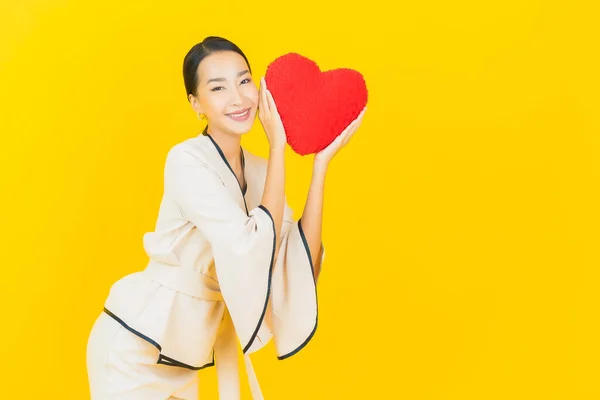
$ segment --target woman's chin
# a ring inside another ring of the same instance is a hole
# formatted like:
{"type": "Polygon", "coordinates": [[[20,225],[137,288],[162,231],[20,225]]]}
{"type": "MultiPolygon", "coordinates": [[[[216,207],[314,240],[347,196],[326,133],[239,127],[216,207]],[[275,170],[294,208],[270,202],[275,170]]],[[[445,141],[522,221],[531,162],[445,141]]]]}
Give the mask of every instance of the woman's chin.
{"type": "Polygon", "coordinates": [[[249,120],[243,122],[239,122],[235,121],[229,122],[227,124],[228,131],[234,134],[238,135],[242,135],[249,132],[251,129],[253,125],[254,121],[253,119],[247,119],[249,120]]]}

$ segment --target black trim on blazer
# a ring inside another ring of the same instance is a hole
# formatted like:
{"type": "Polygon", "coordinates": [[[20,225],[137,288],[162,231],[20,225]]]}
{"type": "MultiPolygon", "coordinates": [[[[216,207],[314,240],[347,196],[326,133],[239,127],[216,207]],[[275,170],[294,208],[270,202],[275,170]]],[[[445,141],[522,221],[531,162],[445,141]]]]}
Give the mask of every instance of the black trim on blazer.
{"type": "MultiPolygon", "coordinates": [[[[232,173],[238,184],[242,193],[247,216],[249,215],[248,208],[246,202],[245,195],[248,187],[248,183],[246,179],[246,183],[245,188],[242,188],[240,183],[238,179],[226,158],[220,147],[212,137],[207,131],[208,125],[201,134],[207,136],[212,142],[216,148],[222,159],[232,173]]],[[[245,169],[245,158],[243,150],[241,146],[240,147],[242,162],[242,166],[244,177],[246,176],[245,169]]]]}
{"type": "Polygon", "coordinates": [[[276,243],[276,233],[274,221],[270,212],[264,205],[260,204],[258,208],[262,209],[269,217],[271,219],[273,230],[273,247],[270,264],[268,276],[268,281],[267,292],[265,302],[262,313],[256,328],[249,341],[247,345],[244,347],[243,352],[245,354],[253,343],[262,324],[267,308],[270,294],[271,286],[272,271],[274,262],[275,251],[276,243]]]}
{"type": "Polygon", "coordinates": [[[169,357],[162,354],[159,355],[159,358],[157,362],[158,364],[162,364],[170,366],[174,366],[195,370],[200,370],[209,367],[214,366],[214,352],[213,354],[213,361],[200,367],[193,367],[169,357]]]}
{"type": "Polygon", "coordinates": [[[200,367],[195,367],[176,360],[170,357],[166,356],[161,353],[162,347],[157,342],[145,335],[132,328],[121,319],[105,307],[104,308],[104,312],[115,320],[125,328],[132,333],[136,335],[142,339],[148,342],[159,350],[159,357],[156,364],[161,364],[180,367],[193,370],[200,370],[207,367],[214,366],[214,350],[213,353],[213,361],[200,367]]]}
{"type": "Polygon", "coordinates": [[[316,331],[318,324],[318,306],[317,287],[314,268],[312,258],[310,251],[301,223],[301,217],[298,221],[298,226],[301,237],[308,257],[315,286],[316,315],[315,324],[313,329],[309,336],[305,340],[305,341],[294,350],[282,356],[277,356],[278,360],[283,360],[292,356],[297,353],[304,348],[313,337],[316,331]]]}
{"type": "MultiPolygon", "coordinates": [[[[271,214],[267,208],[261,204],[258,207],[262,209],[269,217],[272,223],[273,231],[273,248],[271,257],[267,287],[267,293],[264,306],[258,323],[248,343],[244,346],[243,351],[244,355],[246,353],[253,343],[262,324],[268,304],[271,287],[271,279],[275,253],[276,241],[276,233],[274,221],[271,214]]],[[[244,203],[246,210],[246,215],[249,216],[249,213],[246,201],[245,195],[248,185],[247,179],[246,181],[246,188],[242,189],[241,185],[238,179],[219,146],[209,133],[207,132],[208,124],[203,130],[202,135],[206,136],[210,139],[225,163],[234,176],[243,195],[244,203]]],[[[242,160],[242,169],[245,165],[245,159],[243,150],[240,145],[242,160]]],[[[245,168],[244,170],[244,176],[245,174],[245,168]]]]}

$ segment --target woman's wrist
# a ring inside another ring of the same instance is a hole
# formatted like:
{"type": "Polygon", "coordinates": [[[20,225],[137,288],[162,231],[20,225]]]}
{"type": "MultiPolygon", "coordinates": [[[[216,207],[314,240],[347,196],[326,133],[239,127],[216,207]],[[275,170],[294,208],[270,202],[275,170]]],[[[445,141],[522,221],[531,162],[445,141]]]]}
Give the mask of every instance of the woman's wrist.
{"type": "Polygon", "coordinates": [[[326,172],[328,168],[329,162],[314,158],[313,163],[313,171],[317,173],[326,173],[326,172]]]}
{"type": "Polygon", "coordinates": [[[313,167],[311,180],[314,182],[317,181],[324,182],[325,178],[327,174],[327,164],[313,163],[313,167]]]}
{"type": "Polygon", "coordinates": [[[285,143],[284,145],[270,146],[269,149],[269,156],[277,156],[284,155],[285,151],[285,143]]]}

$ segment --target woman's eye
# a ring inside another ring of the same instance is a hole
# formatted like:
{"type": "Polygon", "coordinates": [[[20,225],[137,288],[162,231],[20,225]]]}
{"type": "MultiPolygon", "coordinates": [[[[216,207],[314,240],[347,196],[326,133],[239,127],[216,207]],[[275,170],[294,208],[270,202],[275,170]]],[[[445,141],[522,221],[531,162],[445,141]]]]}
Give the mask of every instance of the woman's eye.
{"type": "MultiPolygon", "coordinates": [[[[219,91],[223,89],[225,89],[226,88],[222,86],[218,86],[220,87],[216,87],[209,90],[214,91],[219,91]]],[[[251,78],[247,78],[241,81],[243,82],[240,83],[249,83],[251,80],[251,78]]]]}

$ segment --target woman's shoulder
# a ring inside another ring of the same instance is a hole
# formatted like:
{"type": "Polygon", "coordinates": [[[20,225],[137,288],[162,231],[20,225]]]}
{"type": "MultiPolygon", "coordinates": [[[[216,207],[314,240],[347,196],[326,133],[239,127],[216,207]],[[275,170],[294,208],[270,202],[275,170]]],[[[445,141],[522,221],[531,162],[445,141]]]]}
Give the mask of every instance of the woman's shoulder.
{"type": "Polygon", "coordinates": [[[209,163],[210,157],[208,139],[204,136],[200,135],[198,136],[189,138],[176,143],[169,148],[167,152],[166,159],[166,163],[189,160],[195,160],[200,161],[203,163],[209,163]]]}

